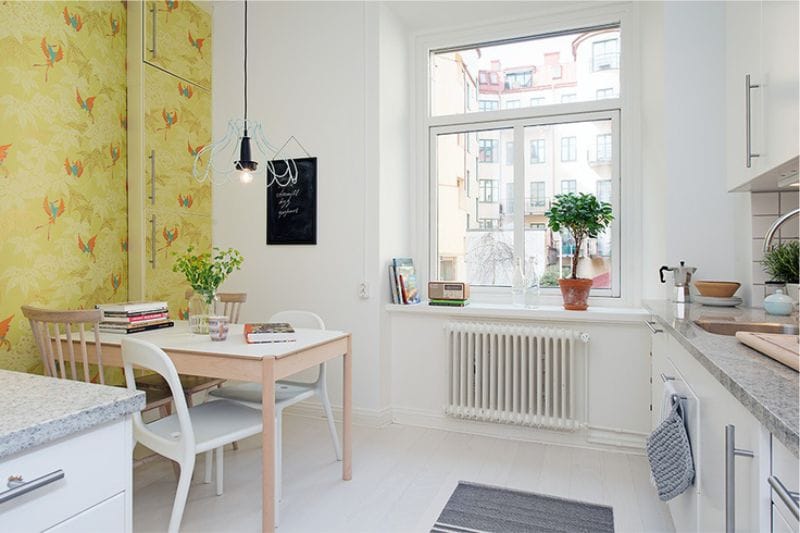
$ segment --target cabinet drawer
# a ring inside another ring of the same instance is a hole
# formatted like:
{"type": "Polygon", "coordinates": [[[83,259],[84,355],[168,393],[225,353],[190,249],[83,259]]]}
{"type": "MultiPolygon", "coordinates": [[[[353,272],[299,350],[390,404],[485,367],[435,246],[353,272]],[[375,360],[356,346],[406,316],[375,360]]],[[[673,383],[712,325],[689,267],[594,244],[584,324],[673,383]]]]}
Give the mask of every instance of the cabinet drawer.
{"type": "Polygon", "coordinates": [[[24,481],[29,481],[59,470],[63,471],[63,478],[0,504],[0,522],[3,530],[17,532],[42,531],[71,517],[115,495],[131,489],[132,470],[132,443],[129,428],[130,418],[122,419],[64,439],[20,453],[0,463],[0,490],[6,491],[9,476],[21,475],[24,481]]]}
{"type": "Polygon", "coordinates": [[[45,531],[49,533],[82,533],[91,532],[118,533],[125,532],[125,494],[123,493],[112,497],[45,531]]]}

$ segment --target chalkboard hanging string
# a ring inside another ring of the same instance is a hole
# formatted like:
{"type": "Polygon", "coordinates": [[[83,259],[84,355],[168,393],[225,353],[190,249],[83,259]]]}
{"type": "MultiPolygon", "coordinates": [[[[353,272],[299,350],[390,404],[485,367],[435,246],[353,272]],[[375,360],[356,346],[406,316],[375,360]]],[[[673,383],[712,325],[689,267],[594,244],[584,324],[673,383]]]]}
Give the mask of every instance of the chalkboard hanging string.
{"type": "Polygon", "coordinates": [[[296,143],[309,159],[311,156],[310,154],[299,141],[294,135],[291,135],[281,147],[276,152],[273,157],[278,160],[278,155],[283,151],[292,140],[296,143]]]}

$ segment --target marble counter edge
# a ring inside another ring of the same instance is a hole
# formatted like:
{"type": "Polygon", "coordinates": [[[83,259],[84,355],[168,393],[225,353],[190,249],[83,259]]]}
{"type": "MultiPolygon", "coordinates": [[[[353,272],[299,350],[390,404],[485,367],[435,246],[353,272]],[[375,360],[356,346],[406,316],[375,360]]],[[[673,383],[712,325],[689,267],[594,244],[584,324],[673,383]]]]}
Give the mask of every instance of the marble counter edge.
{"type": "Polygon", "coordinates": [[[142,390],[128,396],[82,409],[74,413],[33,424],[29,427],[10,432],[0,437],[0,460],[5,460],[11,456],[31,448],[37,447],[120,418],[142,410],[145,406],[145,394],[142,390]]]}
{"type": "Polygon", "coordinates": [[[724,371],[677,329],[654,308],[644,302],[644,306],[667,331],[673,337],[721,384],[741,403],[772,433],[797,457],[800,451],[800,435],[787,426],[785,422],[775,413],[770,410],[724,371]]]}

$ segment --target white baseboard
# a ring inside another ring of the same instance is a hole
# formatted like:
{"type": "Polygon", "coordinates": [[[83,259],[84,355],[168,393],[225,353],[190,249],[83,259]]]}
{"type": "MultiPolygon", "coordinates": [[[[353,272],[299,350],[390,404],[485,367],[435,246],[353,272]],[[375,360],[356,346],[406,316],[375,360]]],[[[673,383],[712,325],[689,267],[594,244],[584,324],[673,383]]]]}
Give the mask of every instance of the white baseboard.
{"type": "MultiPolygon", "coordinates": [[[[391,410],[389,407],[379,410],[375,410],[359,408],[353,408],[353,424],[372,428],[385,426],[392,423],[392,415],[391,410]]],[[[312,418],[325,418],[324,412],[320,403],[311,400],[307,400],[286,409],[286,413],[291,415],[312,418]]],[[[339,406],[332,406],[334,418],[337,422],[341,422],[342,418],[342,408],[339,406]]]]}
{"type": "Polygon", "coordinates": [[[615,428],[609,428],[594,426],[590,426],[588,429],[587,441],[591,443],[617,447],[637,449],[644,450],[646,446],[647,434],[638,432],[634,432],[615,428]]]}

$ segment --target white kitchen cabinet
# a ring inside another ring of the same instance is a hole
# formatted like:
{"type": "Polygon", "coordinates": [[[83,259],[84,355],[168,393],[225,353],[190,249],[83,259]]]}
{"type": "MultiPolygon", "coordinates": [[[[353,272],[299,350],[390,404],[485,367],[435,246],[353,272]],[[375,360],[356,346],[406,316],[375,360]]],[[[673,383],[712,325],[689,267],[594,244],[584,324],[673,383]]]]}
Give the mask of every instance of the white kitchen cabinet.
{"type": "Polygon", "coordinates": [[[100,531],[107,533],[131,531],[132,451],[131,420],[129,416],[71,435],[48,444],[25,450],[0,462],[0,491],[6,491],[9,477],[21,475],[23,483],[61,471],[64,477],[0,504],[0,530],[18,533],[46,531],[51,528],[55,531],[100,531]]]}
{"type": "MultiPolygon", "coordinates": [[[[779,441],[774,436],[771,440],[772,452],[770,474],[774,478],[791,493],[797,494],[800,490],[800,461],[779,441]]],[[[774,490],[770,490],[771,515],[772,531],[777,533],[787,531],[797,533],[800,528],[800,522],[787,505],[774,490]]]]}
{"type": "Polygon", "coordinates": [[[729,190],[741,187],[759,175],[798,155],[797,99],[798,89],[798,7],[797,2],[743,1],[726,3],[726,170],[729,190]],[[749,75],[750,84],[758,87],[748,88],[746,81],[749,75]],[[749,112],[746,103],[749,96],[750,103],[749,112]],[[748,133],[750,138],[749,152],[747,141],[748,133]],[[748,153],[757,155],[748,158],[748,153]]]}

